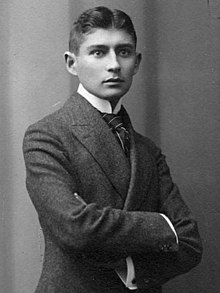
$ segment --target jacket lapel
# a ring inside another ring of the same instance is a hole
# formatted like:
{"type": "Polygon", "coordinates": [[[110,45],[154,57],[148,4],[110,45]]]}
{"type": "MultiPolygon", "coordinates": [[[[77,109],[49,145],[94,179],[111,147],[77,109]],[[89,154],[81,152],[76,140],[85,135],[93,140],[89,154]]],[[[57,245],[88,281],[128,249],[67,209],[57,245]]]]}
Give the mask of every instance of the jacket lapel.
{"type": "Polygon", "coordinates": [[[105,174],[113,186],[123,199],[126,197],[128,189],[130,177],[130,166],[129,162],[111,130],[102,118],[99,112],[88,102],[78,94],[76,94],[67,101],[68,112],[71,116],[72,132],[88,150],[105,174]]]}
{"type": "Polygon", "coordinates": [[[124,119],[127,120],[125,124],[130,125],[129,133],[130,131],[130,151],[131,173],[130,182],[127,197],[124,206],[124,210],[130,210],[136,211],[141,209],[142,202],[148,195],[152,174],[152,158],[150,154],[147,150],[147,147],[140,135],[135,132],[132,126],[129,118],[124,108],[123,107],[124,115],[124,119]]]}

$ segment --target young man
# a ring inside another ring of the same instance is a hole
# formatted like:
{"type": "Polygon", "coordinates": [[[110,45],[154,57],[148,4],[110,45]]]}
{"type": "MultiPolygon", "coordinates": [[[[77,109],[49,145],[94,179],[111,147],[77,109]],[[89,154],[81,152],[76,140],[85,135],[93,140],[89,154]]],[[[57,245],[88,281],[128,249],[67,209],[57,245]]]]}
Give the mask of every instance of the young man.
{"type": "Polygon", "coordinates": [[[61,109],[29,127],[24,137],[24,154],[27,171],[27,189],[38,213],[45,239],[45,253],[42,273],[36,292],[82,293],[125,292],[133,290],[139,292],[161,292],[161,286],[170,279],[189,270],[200,262],[202,249],[196,223],[181,196],[177,187],[172,181],[164,156],[151,140],[139,134],[133,129],[127,113],[121,103],[121,99],[130,88],[133,76],[137,73],[142,56],[136,52],[136,34],[130,18],[124,12],[103,7],[97,7],[84,12],[74,24],[70,36],[69,52],[64,53],[68,71],[79,78],[79,90],[64,105],[61,109]]]}

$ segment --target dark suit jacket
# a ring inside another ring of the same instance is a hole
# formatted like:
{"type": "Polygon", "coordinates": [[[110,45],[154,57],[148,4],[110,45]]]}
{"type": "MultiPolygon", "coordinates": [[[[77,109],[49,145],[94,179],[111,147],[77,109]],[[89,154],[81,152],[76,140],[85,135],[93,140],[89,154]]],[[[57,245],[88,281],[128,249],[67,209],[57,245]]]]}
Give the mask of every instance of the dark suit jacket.
{"type": "Polygon", "coordinates": [[[39,216],[39,220],[45,237],[45,253],[42,273],[36,292],[81,293],[125,292],[125,287],[115,272],[115,268],[120,264],[120,260],[130,255],[134,261],[137,284],[140,292],[161,292],[161,285],[175,276],[186,272],[199,263],[202,249],[196,223],[191,213],[181,197],[177,186],[173,183],[164,157],[152,141],[135,132],[131,125],[129,118],[123,107],[123,115],[131,136],[131,144],[130,163],[125,155],[114,135],[101,117],[100,113],[95,109],[81,96],[75,94],[64,105],[61,109],[29,127],[25,135],[23,148],[27,172],[27,189],[39,216]],[[167,215],[174,226],[179,238],[178,246],[174,234],[165,220],[159,213],[167,215]]]}

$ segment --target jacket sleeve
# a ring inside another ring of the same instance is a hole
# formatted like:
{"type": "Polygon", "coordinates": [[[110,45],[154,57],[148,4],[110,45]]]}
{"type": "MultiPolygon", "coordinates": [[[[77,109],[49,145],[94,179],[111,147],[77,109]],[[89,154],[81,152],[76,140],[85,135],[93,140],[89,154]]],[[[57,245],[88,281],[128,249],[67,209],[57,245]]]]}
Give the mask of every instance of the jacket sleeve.
{"type": "Polygon", "coordinates": [[[148,288],[162,285],[170,279],[176,276],[187,272],[194,267],[201,261],[202,249],[202,245],[198,230],[197,224],[190,210],[186,205],[181,196],[177,186],[173,182],[164,155],[162,155],[160,150],[156,148],[153,156],[154,156],[159,176],[160,194],[161,203],[159,212],[165,214],[171,221],[174,227],[178,237],[179,247],[175,253],[169,245],[164,245],[160,252],[151,251],[141,255],[136,254],[132,257],[135,265],[136,277],[137,283],[139,288],[148,288]]]}

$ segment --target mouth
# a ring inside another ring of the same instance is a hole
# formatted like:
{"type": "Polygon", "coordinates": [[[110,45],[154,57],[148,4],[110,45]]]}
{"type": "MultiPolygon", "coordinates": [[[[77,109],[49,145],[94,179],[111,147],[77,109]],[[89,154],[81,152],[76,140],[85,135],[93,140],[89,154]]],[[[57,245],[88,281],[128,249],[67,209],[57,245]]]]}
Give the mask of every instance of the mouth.
{"type": "Polygon", "coordinates": [[[104,83],[120,83],[124,82],[124,80],[118,77],[111,77],[113,78],[109,78],[104,81],[104,83]]]}

